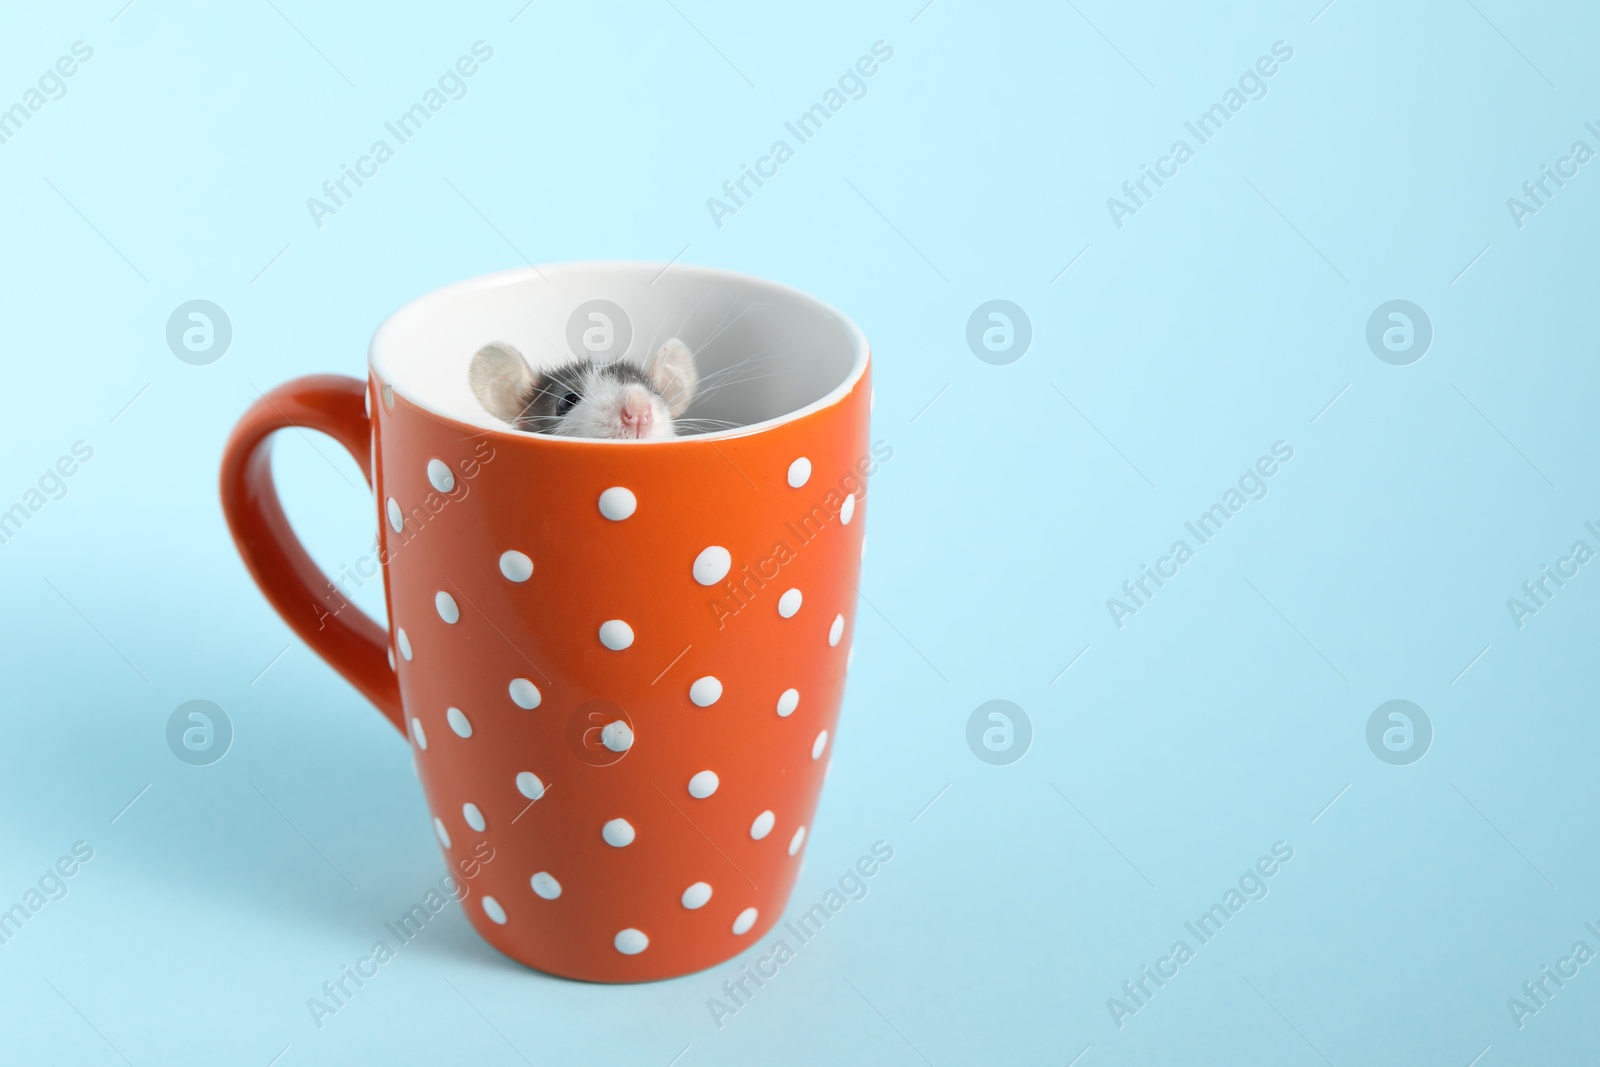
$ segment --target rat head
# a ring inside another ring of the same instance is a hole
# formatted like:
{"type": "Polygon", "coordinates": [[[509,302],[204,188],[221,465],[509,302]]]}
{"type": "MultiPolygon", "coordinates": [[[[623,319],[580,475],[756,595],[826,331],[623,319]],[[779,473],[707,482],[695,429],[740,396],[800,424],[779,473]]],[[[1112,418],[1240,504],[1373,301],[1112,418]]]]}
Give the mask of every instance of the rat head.
{"type": "Polygon", "coordinates": [[[566,436],[611,439],[652,440],[675,436],[674,419],[691,404],[698,379],[692,353],[679,339],[670,339],[641,367],[622,361],[602,365],[579,359],[536,373],[518,351],[505,344],[489,344],[475,355],[468,371],[474,395],[489,413],[525,431],[566,436]]]}

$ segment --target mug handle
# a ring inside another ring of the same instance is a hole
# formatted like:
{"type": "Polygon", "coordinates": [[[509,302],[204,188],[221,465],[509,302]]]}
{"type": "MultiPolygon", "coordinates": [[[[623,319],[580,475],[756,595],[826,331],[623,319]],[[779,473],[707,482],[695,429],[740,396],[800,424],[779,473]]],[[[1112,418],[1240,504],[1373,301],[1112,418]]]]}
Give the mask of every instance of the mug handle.
{"type": "Polygon", "coordinates": [[[405,728],[397,678],[388,661],[388,632],[367,615],[346,602],[306,552],[290,527],[271,475],[271,437],[277,431],[289,428],[317,430],[333,438],[354,457],[367,481],[372,486],[371,421],[364,409],[367,383],[342,375],[311,375],[285,383],[268,392],[246,412],[232,432],[224,450],[220,481],[223,510],[240,555],[262,592],[292,630],[379,709],[403,735],[405,728]]]}

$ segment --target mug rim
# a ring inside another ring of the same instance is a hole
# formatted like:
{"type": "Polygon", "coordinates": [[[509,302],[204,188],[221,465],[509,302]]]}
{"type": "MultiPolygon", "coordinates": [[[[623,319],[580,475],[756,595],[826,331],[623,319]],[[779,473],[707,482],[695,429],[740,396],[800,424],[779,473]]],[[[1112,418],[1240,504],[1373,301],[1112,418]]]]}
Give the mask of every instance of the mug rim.
{"type": "Polygon", "coordinates": [[[369,373],[395,394],[435,419],[470,426],[482,431],[569,447],[666,447],[699,441],[716,442],[759,434],[793,423],[844,401],[862,380],[870,362],[870,345],[860,327],[838,308],[803,290],[761,277],[697,264],[640,260],[575,260],[513,268],[470,277],[430,290],[408,301],[387,315],[375,330],[368,345],[367,360],[369,373]],[[537,278],[555,286],[552,277],[579,267],[635,271],[656,270],[658,278],[669,270],[686,270],[706,278],[765,289],[799,304],[808,304],[841,326],[853,345],[852,363],[844,379],[828,393],[807,405],[763,421],[714,432],[653,440],[636,440],[572,437],[521,430],[508,424],[494,427],[465,422],[399,385],[380,367],[380,351],[403,318],[424,311],[424,305],[444,297],[513,284],[537,278]]]}

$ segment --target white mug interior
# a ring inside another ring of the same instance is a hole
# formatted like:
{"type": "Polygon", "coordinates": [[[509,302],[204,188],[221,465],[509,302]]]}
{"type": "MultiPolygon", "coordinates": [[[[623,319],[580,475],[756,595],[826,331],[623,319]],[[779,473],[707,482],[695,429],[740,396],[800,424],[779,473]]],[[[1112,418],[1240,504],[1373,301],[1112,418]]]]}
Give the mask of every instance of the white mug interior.
{"type": "MultiPolygon", "coordinates": [[[[846,396],[865,372],[869,347],[859,328],[839,311],[804,293],[763,279],[702,267],[638,262],[585,262],[522,268],[463,281],[422,296],[393,313],[375,332],[368,355],[377,378],[416,405],[458,422],[508,432],[509,426],[484,410],[469,388],[468,367],[472,356],[487,343],[502,342],[517,348],[537,371],[580,357],[602,362],[623,358],[639,365],[668,339],[679,337],[694,353],[702,385],[684,417],[691,427],[734,425],[695,436],[718,438],[748,434],[829,405],[846,396]]],[[[608,442],[636,447],[640,442],[608,442]]]]}

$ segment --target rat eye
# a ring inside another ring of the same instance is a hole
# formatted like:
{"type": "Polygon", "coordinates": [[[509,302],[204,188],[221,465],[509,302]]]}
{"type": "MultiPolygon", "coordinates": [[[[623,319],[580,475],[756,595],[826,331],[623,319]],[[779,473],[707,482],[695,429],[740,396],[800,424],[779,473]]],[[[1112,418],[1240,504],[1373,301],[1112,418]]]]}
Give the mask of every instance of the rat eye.
{"type": "Polygon", "coordinates": [[[568,390],[559,399],[556,406],[557,415],[564,417],[578,404],[580,397],[576,391],[568,390]]]}

